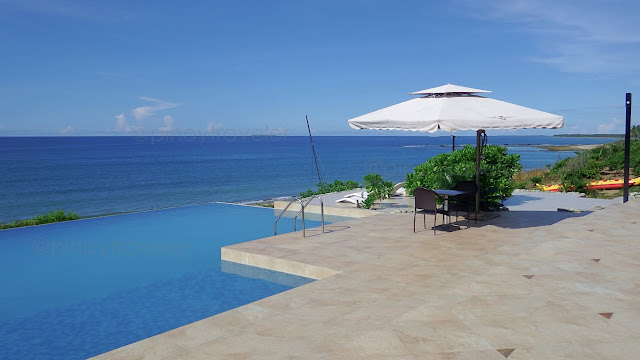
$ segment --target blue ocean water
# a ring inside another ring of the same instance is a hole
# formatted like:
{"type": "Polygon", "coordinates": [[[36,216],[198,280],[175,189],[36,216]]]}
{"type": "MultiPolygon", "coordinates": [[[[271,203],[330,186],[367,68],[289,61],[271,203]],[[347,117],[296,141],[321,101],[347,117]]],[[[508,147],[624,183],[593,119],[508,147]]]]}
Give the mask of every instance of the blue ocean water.
{"type": "MultiPolygon", "coordinates": [[[[301,191],[315,187],[318,179],[308,136],[283,136],[227,137],[173,136],[133,137],[0,137],[0,223],[26,218],[53,210],[73,211],[83,216],[155,209],[213,202],[242,202],[296,195],[301,191]]],[[[451,136],[353,136],[349,137],[314,137],[323,181],[350,180],[362,181],[364,175],[375,171],[393,182],[403,181],[408,172],[434,155],[451,150],[451,136]]],[[[489,136],[489,144],[509,146],[509,151],[521,154],[521,162],[525,169],[540,168],[574,154],[574,152],[554,152],[540,149],[532,145],[592,144],[614,141],[606,138],[565,138],[546,136],[489,136]]],[[[474,136],[456,136],[456,145],[475,144],[474,136]]]]}
{"type": "MultiPolygon", "coordinates": [[[[220,247],[272,235],[275,216],[272,209],[216,203],[97,218],[0,231],[0,359],[78,360],[93,356],[298,286],[312,281],[304,278],[221,262],[220,247]]],[[[293,229],[292,218],[283,218],[278,231],[287,232],[293,229]]],[[[319,222],[307,221],[307,226],[317,226],[319,222]]]]}

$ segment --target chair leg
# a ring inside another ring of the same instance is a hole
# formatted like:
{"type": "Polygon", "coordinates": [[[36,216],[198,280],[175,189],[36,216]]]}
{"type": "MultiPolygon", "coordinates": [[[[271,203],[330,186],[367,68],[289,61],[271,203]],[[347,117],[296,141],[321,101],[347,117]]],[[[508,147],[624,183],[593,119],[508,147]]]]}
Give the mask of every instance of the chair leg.
{"type": "Polygon", "coordinates": [[[475,216],[474,221],[475,224],[477,224],[478,213],[476,212],[475,211],[475,205],[474,203],[474,208],[473,206],[475,216]]]}
{"type": "Polygon", "coordinates": [[[415,234],[416,231],[416,223],[415,225],[416,219],[416,213],[414,209],[414,215],[413,226],[413,230],[415,234]]]}
{"type": "Polygon", "coordinates": [[[437,213],[438,212],[434,213],[434,226],[433,224],[434,237],[436,234],[436,223],[437,217],[437,213]]]}
{"type": "Polygon", "coordinates": [[[426,214],[423,214],[423,228],[426,229],[426,214]]]}

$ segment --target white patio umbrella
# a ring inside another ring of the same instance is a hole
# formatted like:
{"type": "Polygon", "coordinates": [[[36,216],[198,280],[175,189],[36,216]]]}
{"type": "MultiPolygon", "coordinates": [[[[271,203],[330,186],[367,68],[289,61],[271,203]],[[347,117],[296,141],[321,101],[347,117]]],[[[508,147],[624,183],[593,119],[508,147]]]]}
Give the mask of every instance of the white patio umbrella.
{"type": "MultiPolygon", "coordinates": [[[[480,140],[486,129],[560,128],[564,126],[563,117],[549,113],[473,94],[480,93],[488,93],[492,91],[464,87],[451,84],[411,93],[411,95],[423,95],[423,96],[391,106],[348,120],[350,127],[357,129],[397,130],[431,132],[442,130],[451,132],[461,130],[477,130],[476,149],[476,182],[479,188],[481,151],[480,140]]],[[[476,217],[479,209],[479,191],[476,195],[476,217]]]]}

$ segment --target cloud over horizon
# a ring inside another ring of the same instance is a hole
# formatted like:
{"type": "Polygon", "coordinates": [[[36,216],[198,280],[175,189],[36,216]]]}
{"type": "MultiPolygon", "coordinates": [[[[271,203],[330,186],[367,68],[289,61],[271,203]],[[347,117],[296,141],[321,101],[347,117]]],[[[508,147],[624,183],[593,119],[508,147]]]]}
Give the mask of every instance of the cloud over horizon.
{"type": "Polygon", "coordinates": [[[598,125],[597,129],[597,133],[607,134],[611,133],[615,133],[624,132],[624,129],[622,129],[623,121],[617,118],[612,118],[610,122],[606,123],[602,123],[598,125]]]}
{"type": "MultiPolygon", "coordinates": [[[[154,115],[159,111],[172,109],[181,106],[181,103],[175,103],[161,100],[145,96],[143,96],[138,99],[153,103],[153,105],[149,105],[137,107],[131,110],[131,114],[135,121],[134,124],[129,123],[126,115],[122,113],[115,116],[116,122],[115,126],[109,131],[120,132],[126,132],[137,131],[146,127],[144,121],[148,119],[153,120],[154,115]]],[[[172,116],[166,113],[162,119],[165,125],[157,129],[161,131],[169,131],[173,129],[174,120],[172,116]]]]}
{"type": "Polygon", "coordinates": [[[183,104],[177,103],[173,103],[149,97],[143,96],[139,99],[146,101],[154,103],[154,105],[143,106],[135,108],[131,112],[136,120],[142,120],[153,115],[156,112],[162,110],[166,110],[178,107],[183,104]]]}
{"type": "Polygon", "coordinates": [[[172,130],[173,130],[173,126],[174,120],[171,115],[165,115],[163,119],[165,126],[159,128],[160,131],[164,132],[168,132],[172,130]]]}
{"type": "Polygon", "coordinates": [[[116,124],[113,130],[117,132],[127,132],[131,130],[131,128],[127,122],[126,116],[124,114],[120,114],[115,116],[116,120],[116,124]]]}
{"type": "Polygon", "coordinates": [[[74,128],[71,126],[69,125],[64,128],[65,129],[60,130],[60,134],[68,134],[74,132],[74,128]]]}

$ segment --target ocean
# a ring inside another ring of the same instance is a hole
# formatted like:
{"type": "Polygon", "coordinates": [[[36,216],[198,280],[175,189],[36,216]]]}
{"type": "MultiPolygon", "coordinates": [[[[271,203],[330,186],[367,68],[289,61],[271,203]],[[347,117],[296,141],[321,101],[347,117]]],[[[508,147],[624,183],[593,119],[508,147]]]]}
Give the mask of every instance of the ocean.
{"type": "MultiPolygon", "coordinates": [[[[224,136],[89,137],[0,137],[0,223],[27,218],[53,210],[73,211],[82,216],[89,216],[156,209],[214,202],[247,202],[293,196],[319,183],[309,138],[302,136],[263,136],[224,136]]],[[[353,136],[343,137],[319,136],[314,138],[322,181],[345,180],[361,181],[364,175],[375,172],[396,183],[404,180],[406,174],[432,156],[451,150],[451,136],[353,136]]],[[[488,136],[489,144],[507,146],[510,153],[519,153],[524,169],[542,168],[576,153],[570,151],[547,151],[534,145],[599,144],[617,140],[608,138],[567,138],[547,136],[488,136]]],[[[475,144],[475,136],[456,136],[456,145],[475,144]]]]}

